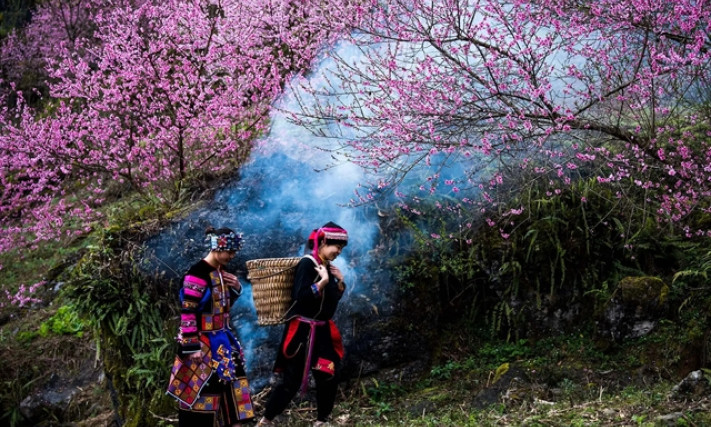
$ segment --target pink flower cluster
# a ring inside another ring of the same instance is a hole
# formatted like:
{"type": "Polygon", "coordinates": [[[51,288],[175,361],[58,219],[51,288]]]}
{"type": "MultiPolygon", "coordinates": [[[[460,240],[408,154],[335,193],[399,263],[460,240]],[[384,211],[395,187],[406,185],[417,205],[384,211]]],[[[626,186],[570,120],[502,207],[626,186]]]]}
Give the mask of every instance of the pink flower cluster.
{"type": "Polygon", "coordinates": [[[13,294],[7,290],[3,288],[6,298],[4,301],[0,301],[0,308],[11,307],[15,307],[22,308],[34,303],[40,303],[43,301],[38,297],[35,294],[40,287],[44,286],[48,282],[42,281],[28,287],[24,284],[21,284],[17,292],[13,294]]]}

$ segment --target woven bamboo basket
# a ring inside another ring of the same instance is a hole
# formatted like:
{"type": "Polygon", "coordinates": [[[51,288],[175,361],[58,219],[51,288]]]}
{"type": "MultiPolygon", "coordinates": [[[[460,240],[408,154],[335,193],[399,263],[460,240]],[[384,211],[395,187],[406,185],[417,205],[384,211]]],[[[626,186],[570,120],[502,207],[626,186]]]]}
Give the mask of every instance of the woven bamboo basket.
{"type": "Polygon", "coordinates": [[[291,303],[291,295],[296,267],[301,258],[296,256],[287,258],[270,258],[250,260],[245,263],[248,270],[247,280],[251,280],[253,300],[257,314],[257,324],[262,325],[273,325],[282,323],[291,303]]]}

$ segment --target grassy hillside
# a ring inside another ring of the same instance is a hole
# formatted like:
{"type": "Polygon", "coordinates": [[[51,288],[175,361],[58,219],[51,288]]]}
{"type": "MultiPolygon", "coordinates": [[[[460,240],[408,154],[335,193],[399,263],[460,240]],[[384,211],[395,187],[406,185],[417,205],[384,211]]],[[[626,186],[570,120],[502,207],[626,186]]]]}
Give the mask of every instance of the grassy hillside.
{"type": "MultiPolygon", "coordinates": [[[[419,371],[409,366],[398,366],[373,376],[350,379],[341,385],[333,422],[338,425],[394,425],[447,426],[510,425],[545,426],[582,425],[707,425],[711,423],[710,372],[704,370],[704,381],[675,390],[689,369],[679,362],[685,356],[675,350],[683,339],[683,328],[672,322],[665,322],[651,335],[610,348],[600,348],[594,337],[584,333],[560,335],[535,340],[523,339],[513,342],[477,337],[466,325],[448,324],[439,341],[432,343],[438,356],[429,370],[419,371]]],[[[3,307],[3,323],[0,327],[0,357],[9,362],[3,365],[3,425],[26,425],[19,412],[19,403],[32,392],[45,390],[54,383],[84,376],[89,381],[73,399],[61,420],[50,414],[43,425],[65,425],[69,420],[84,425],[112,425],[116,418],[109,384],[92,375],[96,371],[95,360],[102,355],[91,329],[62,294],[46,289],[40,293],[46,300],[22,309],[3,307]],[[34,357],[17,357],[29,353],[34,357]]],[[[52,277],[53,272],[91,246],[89,238],[63,250],[47,248],[33,256],[18,257],[2,271],[5,282],[20,276],[24,283],[52,277]]],[[[307,426],[314,420],[314,402],[311,395],[296,403],[280,419],[286,426],[307,426]]],[[[152,413],[141,425],[175,425],[175,412],[152,413]]],[[[254,399],[259,409],[266,395],[265,390],[254,399]]],[[[2,261],[7,265],[8,253],[2,261]]]]}
{"type": "MultiPolygon", "coordinates": [[[[505,239],[485,228],[457,235],[448,232],[445,215],[423,215],[418,222],[404,214],[387,216],[383,223],[383,248],[398,246],[398,256],[382,256],[397,267],[396,279],[411,301],[437,319],[428,348],[421,349],[431,354],[432,366],[395,366],[376,375],[349,379],[342,384],[333,421],[339,425],[703,425],[711,423],[708,379],[711,291],[707,284],[711,255],[706,240],[692,241],[661,234],[652,226],[638,228],[635,251],[623,252],[614,232],[580,243],[585,238],[575,194],[530,211],[531,222],[505,239]],[[601,339],[595,324],[622,277],[652,274],[667,285],[663,298],[666,307],[651,334],[639,338],[619,340],[601,339]],[[545,325],[545,315],[574,304],[586,306],[591,317],[566,324],[556,331],[545,325]],[[435,225],[444,237],[434,242],[426,238],[435,225]],[[702,372],[695,384],[682,382],[691,371],[702,372]],[[407,251],[401,251],[401,241],[409,241],[407,251]]],[[[172,353],[171,309],[162,287],[137,273],[137,242],[159,229],[164,220],[181,215],[181,209],[167,210],[125,199],[107,207],[107,221],[85,238],[45,244],[36,249],[0,254],[0,282],[8,295],[0,310],[0,357],[7,362],[0,366],[2,423],[9,425],[114,425],[119,419],[128,426],[175,425],[175,404],[163,392],[172,353]],[[72,392],[70,403],[38,420],[28,421],[22,412],[29,395],[54,396],[72,392]],[[42,281],[33,294],[20,289],[42,281]],[[10,300],[29,297],[21,307],[10,300]]],[[[314,414],[311,396],[293,406],[282,420],[285,425],[311,425],[314,414]]],[[[589,196],[585,220],[610,212],[607,206],[589,196]]],[[[254,397],[258,410],[264,402],[266,391],[254,397]]]]}

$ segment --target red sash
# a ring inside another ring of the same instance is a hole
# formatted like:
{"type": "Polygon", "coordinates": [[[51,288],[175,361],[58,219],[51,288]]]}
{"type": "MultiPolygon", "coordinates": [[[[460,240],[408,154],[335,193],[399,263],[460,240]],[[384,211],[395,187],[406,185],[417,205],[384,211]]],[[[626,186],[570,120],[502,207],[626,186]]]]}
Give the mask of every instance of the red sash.
{"type": "MultiPolygon", "coordinates": [[[[287,354],[287,349],[296,334],[301,323],[305,323],[309,325],[309,333],[307,341],[306,355],[301,387],[301,393],[305,394],[308,383],[308,375],[311,365],[313,349],[316,327],[328,324],[333,349],[342,360],[344,353],[344,349],[340,332],[335,324],[334,320],[321,321],[308,318],[301,316],[297,316],[290,321],[282,349],[283,355],[288,359],[295,356],[287,354]]],[[[329,361],[320,357],[316,368],[321,367],[321,371],[329,373],[333,375],[335,370],[333,361],[329,361]]]]}

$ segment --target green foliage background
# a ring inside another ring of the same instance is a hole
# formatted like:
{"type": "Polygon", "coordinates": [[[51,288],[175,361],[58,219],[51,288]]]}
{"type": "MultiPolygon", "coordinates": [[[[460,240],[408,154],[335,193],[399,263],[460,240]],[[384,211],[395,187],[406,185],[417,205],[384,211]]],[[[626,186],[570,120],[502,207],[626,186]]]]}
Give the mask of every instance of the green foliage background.
{"type": "MultiPolygon", "coordinates": [[[[442,209],[434,204],[418,206],[419,215],[399,211],[402,224],[412,232],[414,252],[405,259],[396,258],[394,263],[402,283],[415,291],[430,292],[435,283],[440,313],[472,329],[487,325],[487,336],[513,340],[544,335],[551,332],[540,321],[542,313],[564,312],[572,306],[580,306],[579,319],[593,319],[599,316],[622,278],[629,276],[656,276],[672,286],[670,318],[674,319],[685,311],[703,310],[703,303],[691,308],[692,300],[686,294],[692,287],[696,293],[693,301],[701,301],[709,292],[708,286],[701,283],[707,271],[709,243],[707,238],[690,239],[672,226],[654,223],[635,200],[621,201],[594,180],[581,180],[554,199],[545,196],[546,188],[534,186],[513,198],[499,210],[506,213],[513,208],[525,207],[510,229],[489,226],[470,212],[460,209],[442,209]],[[452,229],[450,225],[466,222],[469,214],[472,227],[452,229]]],[[[588,329],[592,333],[592,325],[587,324],[582,328],[574,321],[570,329],[588,329]]],[[[498,218],[500,223],[507,223],[506,218],[498,218]]]]}

